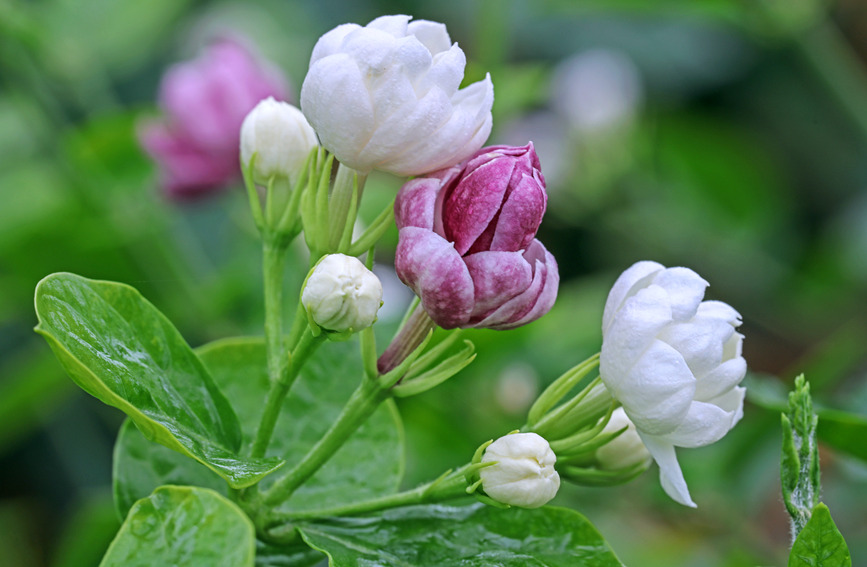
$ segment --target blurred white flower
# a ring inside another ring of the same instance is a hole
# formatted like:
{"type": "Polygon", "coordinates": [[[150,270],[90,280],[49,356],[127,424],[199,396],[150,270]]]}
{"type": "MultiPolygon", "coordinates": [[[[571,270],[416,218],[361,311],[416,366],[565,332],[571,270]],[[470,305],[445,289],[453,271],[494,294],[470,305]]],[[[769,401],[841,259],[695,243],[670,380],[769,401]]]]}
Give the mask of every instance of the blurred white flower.
{"type": "Polygon", "coordinates": [[[504,411],[510,414],[520,414],[525,412],[537,397],[538,391],[538,375],[531,365],[521,362],[515,362],[507,366],[501,373],[497,381],[495,391],[495,398],[504,411]]]}
{"type": "Polygon", "coordinates": [[[493,87],[489,77],[459,90],[466,62],[464,52],[452,42],[443,24],[422,20],[410,22],[410,15],[381,16],[364,27],[354,24],[343,24],[324,34],[314,48],[301,94],[301,108],[318,134],[322,145],[336,156],[339,161],[363,173],[377,169],[403,176],[432,172],[457,163],[475,153],[488,137],[492,124],[493,87]]]}
{"type": "Polygon", "coordinates": [[[300,110],[288,103],[277,101],[272,97],[268,97],[257,104],[244,120],[241,127],[240,142],[241,161],[246,167],[255,152],[257,156],[253,172],[254,182],[265,185],[271,177],[285,177],[293,184],[300,173],[311,150],[317,146],[316,134],[300,110]]]}
{"type": "Polygon", "coordinates": [[[516,433],[501,437],[488,446],[481,460],[482,463],[496,461],[497,464],[482,468],[479,472],[483,489],[488,496],[501,503],[524,508],[538,508],[552,499],[559,489],[560,479],[554,467],[556,456],[545,439],[534,433],[516,433]]]}
{"type": "Polygon", "coordinates": [[[382,303],[382,287],[378,278],[355,257],[339,254],[330,254],[319,261],[308,277],[302,292],[301,301],[315,323],[324,329],[340,332],[356,332],[372,325],[376,320],[377,312],[382,303]]]}
{"type": "Polygon", "coordinates": [[[608,297],[603,314],[603,341],[600,358],[600,376],[607,389],[621,404],[659,467],[662,486],[673,499],[685,505],[694,506],[676,458],[675,447],[698,447],[708,445],[722,438],[741,418],[745,389],[738,386],[746,373],[746,363],[741,353],[743,336],[734,329],[741,324],[740,315],[727,304],[716,301],[702,301],[707,282],[688,268],[667,268],[655,262],[638,262],[619,276],[608,297]]]}
{"type": "Polygon", "coordinates": [[[632,120],[643,99],[643,88],[640,73],[631,59],[620,53],[605,49],[593,49],[575,55],[559,64],[553,73],[551,98],[553,107],[577,129],[588,132],[606,129],[632,120]]]}
{"type": "Polygon", "coordinates": [[[634,425],[629,419],[621,406],[613,412],[607,424],[603,429],[602,434],[613,433],[626,427],[627,429],[611,441],[599,448],[596,452],[596,459],[601,469],[608,470],[613,470],[629,468],[644,463],[648,466],[652,460],[650,453],[644,445],[634,425]]]}

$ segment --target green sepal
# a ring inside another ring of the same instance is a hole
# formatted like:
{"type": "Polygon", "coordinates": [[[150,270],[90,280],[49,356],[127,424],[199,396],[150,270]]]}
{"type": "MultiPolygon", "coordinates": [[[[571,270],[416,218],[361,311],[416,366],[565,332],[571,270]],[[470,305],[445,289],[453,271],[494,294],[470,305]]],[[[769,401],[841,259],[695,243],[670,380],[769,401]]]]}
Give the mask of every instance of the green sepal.
{"type": "Polygon", "coordinates": [[[625,483],[631,481],[649,468],[650,462],[642,462],[629,467],[612,470],[604,470],[600,469],[570,466],[566,465],[562,466],[558,463],[556,468],[562,478],[576,484],[591,486],[611,486],[625,483]]]}
{"type": "Polygon", "coordinates": [[[347,255],[358,256],[374,246],[388,229],[393,225],[394,215],[394,199],[390,204],[382,211],[364,232],[348,249],[347,255]]]}
{"type": "Polygon", "coordinates": [[[569,370],[562,375],[546,388],[531,407],[528,413],[528,426],[532,427],[538,423],[546,413],[550,410],[584,378],[591,371],[598,366],[599,354],[597,353],[569,370]]]}
{"type": "Polygon", "coordinates": [[[239,157],[243,180],[248,196],[249,203],[252,215],[256,226],[260,232],[264,230],[265,224],[261,203],[252,173],[255,162],[258,157],[258,152],[254,152],[251,157],[250,162],[245,164],[241,158],[239,157]]]}
{"type": "MultiPolygon", "coordinates": [[[[358,173],[353,173],[352,191],[351,192],[349,208],[344,223],[343,231],[336,247],[336,251],[348,254],[349,253],[351,241],[358,210],[358,201],[359,197],[358,186],[358,173]]],[[[370,247],[365,247],[362,252],[368,248],[370,247]]],[[[360,253],[351,255],[360,255],[360,253]]]]}
{"type": "Polygon", "coordinates": [[[379,378],[380,387],[384,389],[390,388],[402,379],[407,371],[421,354],[429,343],[433,335],[432,329],[427,334],[425,338],[418,347],[411,352],[400,364],[385,374],[381,375],[379,378]]]}
{"type": "Polygon", "coordinates": [[[406,379],[391,390],[395,397],[407,397],[423,393],[441,384],[458,373],[472,362],[475,358],[473,342],[465,341],[464,349],[452,356],[444,360],[434,368],[418,376],[408,380],[406,379]]]}

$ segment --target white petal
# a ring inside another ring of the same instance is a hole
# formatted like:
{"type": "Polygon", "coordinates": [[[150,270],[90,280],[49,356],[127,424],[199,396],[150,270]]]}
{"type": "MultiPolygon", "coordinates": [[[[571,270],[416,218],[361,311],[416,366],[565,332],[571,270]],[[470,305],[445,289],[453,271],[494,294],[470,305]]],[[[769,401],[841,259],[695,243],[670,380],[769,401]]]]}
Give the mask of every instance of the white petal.
{"type": "Polygon", "coordinates": [[[601,367],[612,380],[618,376],[625,375],[656,338],[657,334],[666,326],[671,323],[671,312],[668,302],[668,295],[658,285],[640,289],[623,303],[603,337],[601,363],[601,367]]]}
{"type": "Polygon", "coordinates": [[[441,23],[425,20],[417,20],[410,23],[407,28],[407,32],[417,37],[421,41],[433,55],[450,49],[452,44],[445,25],[441,23]]]}
{"type": "Polygon", "coordinates": [[[362,28],[356,24],[342,24],[331,30],[319,38],[313,49],[309,65],[310,67],[317,61],[327,56],[340,52],[344,41],[347,35],[356,30],[362,28]]]}
{"type": "Polygon", "coordinates": [[[656,437],[639,433],[643,442],[659,466],[661,484],[666,493],[674,500],[683,505],[695,508],[696,505],[691,498],[684,478],[676,456],[674,445],[656,437]]]}
{"type": "MultiPolygon", "coordinates": [[[[614,378],[605,374],[605,369],[600,365],[600,375],[603,382],[612,394],[623,406],[627,414],[639,430],[654,435],[661,435],[671,432],[682,422],[692,402],[695,389],[695,381],[682,357],[670,346],[660,341],[655,341],[625,375],[614,378]]],[[[603,344],[603,357],[605,353],[603,344]]]]}
{"type": "Polygon", "coordinates": [[[704,319],[697,317],[688,322],[671,324],[660,333],[658,338],[671,345],[683,355],[690,369],[696,378],[700,378],[720,365],[723,360],[723,346],[734,332],[733,327],[725,321],[718,319],[704,319]]]}
{"type": "Polygon", "coordinates": [[[735,327],[739,326],[742,322],[742,318],[738,312],[726,303],[720,301],[708,300],[701,303],[697,311],[697,316],[721,319],[726,321],[735,327]]]}
{"type": "Polygon", "coordinates": [[[312,65],[303,84],[300,98],[302,111],[319,136],[322,146],[333,152],[342,163],[361,171],[368,171],[364,163],[359,163],[358,152],[366,141],[372,136],[375,125],[371,101],[362,77],[353,59],[344,54],[337,54],[323,59],[312,65]]]}
{"type": "Polygon", "coordinates": [[[407,35],[408,22],[411,20],[411,16],[403,15],[386,15],[375,19],[366,25],[365,28],[370,29],[383,31],[391,35],[396,38],[403,37],[407,35]]]}
{"type": "Polygon", "coordinates": [[[729,391],[742,381],[745,375],[747,367],[744,357],[738,357],[726,361],[708,373],[697,378],[695,399],[701,401],[708,401],[729,391]]]}
{"type": "Polygon", "coordinates": [[[603,314],[603,334],[607,330],[611,323],[617,310],[619,310],[624,301],[636,293],[640,288],[645,287],[644,281],[658,272],[665,269],[663,265],[650,261],[643,261],[634,264],[619,276],[608,295],[603,314]]]}
{"type": "Polygon", "coordinates": [[[456,94],[463,78],[466,64],[466,57],[463,51],[455,44],[452,48],[436,55],[433,59],[430,69],[422,81],[418,81],[415,85],[416,91],[420,96],[426,92],[434,85],[438,86],[450,98],[456,94]]]}
{"type": "Polygon", "coordinates": [[[681,321],[685,321],[694,317],[704,295],[705,289],[709,284],[691,269],[680,267],[673,267],[657,273],[652,282],[666,289],[670,297],[673,319],[681,321]]]}
{"type": "Polygon", "coordinates": [[[690,406],[685,418],[675,430],[661,437],[677,446],[691,448],[706,446],[719,440],[730,430],[733,425],[736,409],[728,411],[714,404],[694,401],[690,406]]]}
{"type": "Polygon", "coordinates": [[[731,390],[708,401],[720,407],[726,411],[732,414],[732,422],[730,427],[734,427],[740,420],[743,416],[743,404],[745,397],[746,389],[743,387],[736,387],[731,390]]]}
{"type": "Polygon", "coordinates": [[[445,93],[437,87],[433,87],[419,103],[426,105],[431,116],[439,117],[451,111],[446,120],[430,129],[433,120],[428,121],[425,117],[425,108],[418,109],[418,118],[414,117],[406,122],[410,123],[413,119],[427,129],[425,136],[420,135],[418,130],[412,130],[413,142],[404,145],[405,150],[391,156],[389,162],[381,166],[382,169],[401,175],[416,175],[433,171],[452,165],[470,156],[480,148],[489,135],[491,127],[491,108],[493,101],[493,87],[488,77],[459,91],[447,106],[444,100],[445,93]]]}
{"type": "Polygon", "coordinates": [[[390,34],[384,31],[373,29],[363,28],[348,35],[343,44],[342,52],[347,54],[354,59],[366,81],[386,71],[393,63],[395,59],[395,53],[398,40],[390,34]]]}

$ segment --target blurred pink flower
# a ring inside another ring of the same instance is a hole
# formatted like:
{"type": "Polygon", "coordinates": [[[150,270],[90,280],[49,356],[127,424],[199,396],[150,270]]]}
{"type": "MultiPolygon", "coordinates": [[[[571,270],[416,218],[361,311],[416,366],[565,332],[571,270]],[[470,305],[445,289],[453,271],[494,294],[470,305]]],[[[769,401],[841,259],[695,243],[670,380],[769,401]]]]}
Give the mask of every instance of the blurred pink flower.
{"type": "Polygon", "coordinates": [[[288,93],[287,81],[275,67],[260,59],[240,41],[223,38],[210,44],[194,59],[173,65],[164,75],[160,84],[159,103],[165,115],[164,121],[146,123],[139,131],[139,141],[147,153],[158,163],[161,173],[161,185],[170,197],[179,199],[194,198],[221,188],[239,177],[239,135],[241,125],[246,115],[261,100],[269,96],[285,100],[288,93]]]}
{"type": "Polygon", "coordinates": [[[396,197],[395,214],[399,235],[395,266],[398,277],[416,292],[429,316],[443,328],[466,327],[509,329],[529,323],[547,313],[556,299],[559,280],[556,260],[535,237],[546,207],[547,196],[538,158],[531,143],[523,147],[494,146],[481,149],[465,163],[407,182],[396,197]]]}

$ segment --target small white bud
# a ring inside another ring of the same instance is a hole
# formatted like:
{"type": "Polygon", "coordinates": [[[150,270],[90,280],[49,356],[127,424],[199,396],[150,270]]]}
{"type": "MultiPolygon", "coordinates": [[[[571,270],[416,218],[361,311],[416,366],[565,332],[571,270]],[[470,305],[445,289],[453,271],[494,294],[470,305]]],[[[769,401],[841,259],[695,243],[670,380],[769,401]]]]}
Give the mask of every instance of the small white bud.
{"type": "Polygon", "coordinates": [[[482,463],[496,461],[497,464],[482,468],[479,473],[485,493],[490,497],[502,503],[524,508],[538,508],[550,501],[556,494],[560,485],[559,475],[554,468],[556,457],[547,441],[536,433],[517,433],[501,437],[488,446],[481,460],[482,463]]]}
{"type": "Polygon", "coordinates": [[[271,96],[257,104],[244,120],[241,127],[240,146],[242,164],[247,167],[255,152],[257,155],[252,177],[256,183],[265,185],[271,177],[285,177],[293,184],[300,173],[311,150],[318,145],[316,134],[300,110],[292,105],[285,102],[276,101],[271,96]]]}
{"type": "Polygon", "coordinates": [[[611,441],[596,450],[596,459],[601,469],[608,470],[614,470],[632,467],[642,463],[649,467],[652,458],[637,432],[635,427],[621,406],[615,410],[603,430],[603,434],[613,433],[626,427],[628,428],[611,441]]]}
{"type": "Polygon", "coordinates": [[[342,254],[331,254],[322,258],[309,275],[302,293],[301,302],[316,324],[325,329],[338,332],[355,332],[368,327],[375,322],[377,312],[382,302],[382,285],[378,278],[356,258],[342,254]]]}

